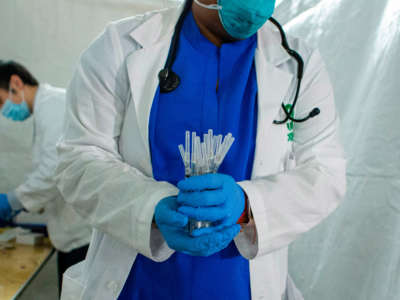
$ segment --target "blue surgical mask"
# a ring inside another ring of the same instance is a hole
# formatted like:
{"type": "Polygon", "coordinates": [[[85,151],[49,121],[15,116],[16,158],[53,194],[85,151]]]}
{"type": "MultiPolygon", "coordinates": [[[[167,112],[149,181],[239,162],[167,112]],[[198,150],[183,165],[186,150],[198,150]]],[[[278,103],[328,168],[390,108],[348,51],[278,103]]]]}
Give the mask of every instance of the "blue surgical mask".
{"type": "Polygon", "coordinates": [[[205,8],[216,10],[218,10],[220,19],[223,26],[229,35],[236,39],[245,39],[255,34],[273,14],[275,6],[275,0],[218,0],[218,4],[205,5],[198,0],[194,0],[196,4],[205,8]]]}
{"type": "Polygon", "coordinates": [[[30,115],[30,111],[28,106],[23,95],[23,100],[20,104],[16,104],[10,100],[11,98],[11,93],[10,91],[9,99],[6,100],[1,110],[2,115],[5,117],[14,121],[23,121],[27,119],[30,115]]]}

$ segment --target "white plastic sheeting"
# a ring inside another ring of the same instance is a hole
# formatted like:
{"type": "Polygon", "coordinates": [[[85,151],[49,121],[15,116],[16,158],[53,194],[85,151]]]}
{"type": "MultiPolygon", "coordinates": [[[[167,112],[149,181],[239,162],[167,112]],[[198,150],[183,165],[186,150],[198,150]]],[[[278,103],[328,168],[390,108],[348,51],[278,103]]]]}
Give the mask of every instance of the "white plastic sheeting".
{"type": "MultiPolygon", "coordinates": [[[[341,208],[325,222],[299,240],[290,249],[290,271],[297,285],[303,292],[306,300],[400,300],[400,127],[398,121],[400,114],[400,34],[400,0],[279,0],[275,17],[282,22],[292,35],[298,36],[319,47],[328,66],[335,90],[338,109],[342,119],[342,135],[348,159],[348,196],[341,208]]],[[[70,78],[79,54],[102,29],[107,22],[150,9],[175,4],[160,0],[0,0],[0,28],[3,28],[0,43],[0,58],[13,58],[26,64],[43,81],[64,87],[70,78]]],[[[21,177],[24,169],[29,167],[27,151],[30,137],[29,124],[13,124],[0,118],[0,190],[14,186],[21,177]]]]}
{"type": "Polygon", "coordinates": [[[396,0],[367,1],[363,0],[308,0],[294,1],[284,0],[279,3],[275,17],[287,26],[288,33],[303,38],[320,49],[329,69],[335,90],[338,108],[342,119],[342,135],[348,159],[348,195],[342,207],[328,220],[293,245],[290,252],[290,272],[307,300],[400,300],[400,101],[400,2],[396,0]]]}

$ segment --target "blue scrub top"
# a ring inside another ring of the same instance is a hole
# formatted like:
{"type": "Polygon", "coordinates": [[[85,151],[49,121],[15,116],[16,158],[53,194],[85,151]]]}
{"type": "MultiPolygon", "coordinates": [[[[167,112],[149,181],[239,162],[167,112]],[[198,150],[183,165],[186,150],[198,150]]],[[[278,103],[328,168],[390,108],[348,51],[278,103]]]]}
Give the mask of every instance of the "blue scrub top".
{"type": "MultiPolygon", "coordinates": [[[[184,168],[178,149],[178,144],[184,144],[186,130],[195,131],[201,136],[210,129],[214,129],[214,134],[226,135],[230,132],[236,138],[233,145],[220,168],[219,173],[229,174],[237,181],[250,180],[254,156],[257,125],[257,84],[254,57],[257,41],[256,35],[242,41],[224,44],[220,47],[216,47],[201,34],[192,14],[191,12],[185,19],[181,34],[179,47],[173,69],[181,77],[181,84],[174,92],[163,94],[157,91],[152,106],[149,127],[149,138],[154,178],[159,181],[167,181],[175,185],[184,178],[184,168]]],[[[139,254],[136,259],[120,296],[119,300],[204,300],[211,299],[251,300],[249,262],[240,255],[233,241],[227,248],[209,257],[194,257],[176,251],[166,262],[157,263],[139,254]]]]}

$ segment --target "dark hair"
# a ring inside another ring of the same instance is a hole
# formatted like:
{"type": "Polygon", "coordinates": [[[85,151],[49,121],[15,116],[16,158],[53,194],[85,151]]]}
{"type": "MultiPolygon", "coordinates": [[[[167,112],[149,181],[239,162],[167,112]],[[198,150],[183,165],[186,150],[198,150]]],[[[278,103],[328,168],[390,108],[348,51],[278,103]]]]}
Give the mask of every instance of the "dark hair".
{"type": "Polygon", "coordinates": [[[10,60],[8,61],[0,60],[0,88],[8,90],[9,88],[10,79],[12,75],[18,75],[23,82],[28,85],[34,86],[38,86],[40,84],[39,83],[36,79],[25,67],[18,63],[14,61],[10,60]]]}

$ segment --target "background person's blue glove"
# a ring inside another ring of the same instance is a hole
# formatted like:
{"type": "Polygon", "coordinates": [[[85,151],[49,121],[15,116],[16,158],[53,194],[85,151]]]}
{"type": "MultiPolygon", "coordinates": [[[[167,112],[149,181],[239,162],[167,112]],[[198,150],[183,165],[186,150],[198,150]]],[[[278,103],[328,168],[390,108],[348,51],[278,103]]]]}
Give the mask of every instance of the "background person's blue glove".
{"type": "Polygon", "coordinates": [[[12,209],[8,201],[8,199],[7,194],[0,194],[0,220],[3,221],[7,221],[11,220],[12,216],[12,209]]]}
{"type": "Polygon", "coordinates": [[[158,203],[155,210],[155,221],[169,247],[174,250],[194,256],[209,256],[226,248],[233,239],[240,231],[240,225],[235,224],[220,231],[212,232],[211,234],[203,235],[199,237],[191,237],[187,231],[188,217],[182,214],[177,211],[178,207],[177,196],[165,198],[158,203]]]}
{"type": "Polygon", "coordinates": [[[181,181],[177,184],[180,191],[177,199],[179,207],[178,210],[181,213],[186,215],[190,218],[202,221],[207,221],[216,222],[217,225],[214,227],[198,229],[192,232],[192,236],[198,236],[212,232],[237,223],[245,208],[245,197],[244,192],[231,176],[222,174],[207,174],[200,176],[194,176],[181,181]]]}

